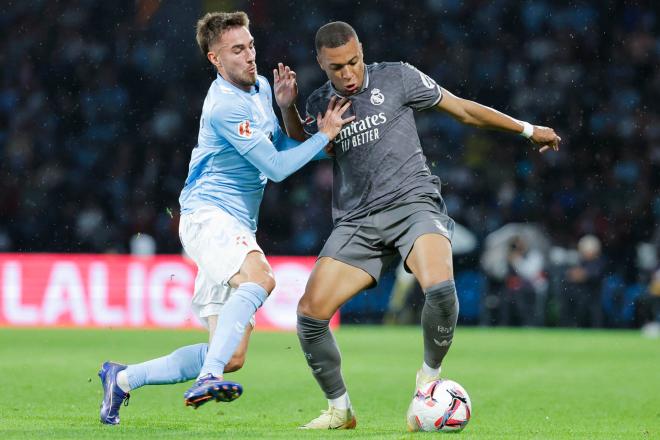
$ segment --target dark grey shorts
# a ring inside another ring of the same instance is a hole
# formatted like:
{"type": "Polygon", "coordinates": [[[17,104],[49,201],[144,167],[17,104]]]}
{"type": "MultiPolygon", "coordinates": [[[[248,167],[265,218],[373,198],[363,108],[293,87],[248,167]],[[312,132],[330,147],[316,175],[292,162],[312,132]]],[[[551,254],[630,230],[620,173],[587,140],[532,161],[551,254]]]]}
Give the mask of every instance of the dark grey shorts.
{"type": "Polygon", "coordinates": [[[360,218],[341,222],[336,225],[320,253],[318,257],[330,257],[361,269],[370,274],[376,282],[398,254],[405,260],[411,251],[416,239],[422,235],[432,233],[443,235],[451,241],[455,223],[447,214],[445,205],[442,199],[428,196],[415,196],[414,198],[394,204],[383,209],[360,218]]]}

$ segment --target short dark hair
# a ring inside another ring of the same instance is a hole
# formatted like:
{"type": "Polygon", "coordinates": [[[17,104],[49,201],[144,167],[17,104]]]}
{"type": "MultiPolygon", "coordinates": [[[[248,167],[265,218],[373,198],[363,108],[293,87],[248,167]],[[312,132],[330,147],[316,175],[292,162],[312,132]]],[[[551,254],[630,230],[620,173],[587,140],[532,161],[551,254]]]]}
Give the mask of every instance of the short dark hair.
{"type": "Polygon", "coordinates": [[[226,31],[235,27],[249,27],[249,19],[246,13],[241,11],[234,12],[211,12],[206,14],[198,20],[196,28],[196,36],[197,42],[204,56],[209,52],[209,48],[215,41],[219,37],[226,31]]]}
{"type": "Polygon", "coordinates": [[[347,43],[351,38],[355,38],[356,41],[359,41],[354,28],[347,23],[340,21],[327,23],[318,29],[315,38],[315,43],[316,51],[319,52],[323,47],[334,48],[341,46],[347,43]]]}

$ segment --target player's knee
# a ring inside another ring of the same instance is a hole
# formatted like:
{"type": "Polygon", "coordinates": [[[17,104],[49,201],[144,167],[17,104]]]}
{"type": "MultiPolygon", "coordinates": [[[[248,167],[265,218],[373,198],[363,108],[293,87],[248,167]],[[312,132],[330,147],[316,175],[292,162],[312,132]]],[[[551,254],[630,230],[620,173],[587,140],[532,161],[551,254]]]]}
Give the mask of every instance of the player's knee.
{"type": "Polygon", "coordinates": [[[298,316],[309,316],[310,309],[309,306],[308,302],[305,297],[304,294],[303,296],[299,301],[297,307],[297,311],[296,311],[298,316]]]}
{"type": "Polygon", "coordinates": [[[453,268],[450,263],[446,264],[443,263],[437,267],[432,271],[427,272],[429,273],[424,273],[419,276],[419,283],[423,290],[425,291],[445,282],[453,281],[453,268]]]}
{"type": "Polygon", "coordinates": [[[258,279],[254,281],[258,284],[269,294],[275,289],[276,285],[274,274],[270,271],[266,271],[260,274],[258,279]]]}
{"type": "Polygon", "coordinates": [[[432,307],[452,312],[458,309],[458,301],[456,287],[453,279],[451,280],[446,280],[431,286],[424,290],[425,294],[425,302],[432,307]]]}
{"type": "Polygon", "coordinates": [[[297,313],[299,315],[306,316],[317,319],[329,319],[328,312],[331,317],[334,312],[327,310],[329,302],[328,292],[318,289],[315,284],[311,279],[308,282],[303,295],[298,302],[297,313]]]}
{"type": "Polygon", "coordinates": [[[297,311],[298,316],[305,316],[318,319],[322,319],[323,312],[320,306],[317,301],[312,300],[309,296],[303,295],[298,304],[297,311]]]}
{"type": "Polygon", "coordinates": [[[225,366],[224,372],[229,373],[234,372],[240,370],[243,366],[245,362],[245,354],[235,354],[230,360],[226,366],[225,366]]]}

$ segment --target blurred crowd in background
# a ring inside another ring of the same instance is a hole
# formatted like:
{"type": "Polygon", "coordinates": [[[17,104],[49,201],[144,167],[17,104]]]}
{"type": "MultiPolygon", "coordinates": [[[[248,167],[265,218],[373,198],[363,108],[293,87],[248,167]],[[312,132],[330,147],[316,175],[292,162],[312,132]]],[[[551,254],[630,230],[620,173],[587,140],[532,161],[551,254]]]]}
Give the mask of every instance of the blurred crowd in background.
{"type": "MultiPolygon", "coordinates": [[[[474,322],[518,325],[639,325],[659,314],[660,180],[660,46],[658,7],[651,1],[581,1],[571,2],[492,0],[338,1],[218,1],[160,2],[156,0],[5,2],[0,18],[0,252],[130,252],[135,236],[152,237],[156,253],[180,253],[178,237],[178,197],[186,176],[190,152],[195,145],[201,104],[215,74],[194,43],[194,23],[206,10],[244,10],[250,15],[260,73],[272,80],[272,68],[281,60],[299,74],[300,102],[326,79],[316,63],[312,39],[319,26],[335,19],[353,24],[363,44],[366,62],[405,60],[418,67],[456,95],[483,103],[530,122],[553,127],[563,139],[560,152],[540,156],[520,137],[468,128],[433,110],[417,114],[418,129],[430,169],[443,180],[443,193],[450,215],[476,239],[475,245],[457,258],[457,275],[472,273],[465,286],[478,286],[474,322]],[[535,239],[513,233],[505,241],[504,272],[483,266],[488,235],[511,223],[531,223],[548,244],[542,250],[535,239]]],[[[332,169],[329,161],[311,164],[281,184],[269,184],[261,210],[258,239],[267,254],[312,255],[319,251],[332,226],[330,212],[332,169]]],[[[382,316],[387,299],[378,308],[382,316]]]]}

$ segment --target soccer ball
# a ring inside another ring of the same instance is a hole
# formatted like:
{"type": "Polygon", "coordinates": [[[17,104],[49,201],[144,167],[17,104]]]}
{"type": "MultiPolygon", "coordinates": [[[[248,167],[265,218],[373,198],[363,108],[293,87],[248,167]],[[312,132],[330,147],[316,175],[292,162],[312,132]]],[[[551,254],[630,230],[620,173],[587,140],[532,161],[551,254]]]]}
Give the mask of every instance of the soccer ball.
{"type": "Polygon", "coordinates": [[[449,380],[435,380],[418,389],[412,401],[408,415],[408,426],[411,431],[422,431],[439,432],[460,431],[466,426],[471,416],[471,401],[465,389],[455,381],[449,380]]]}

